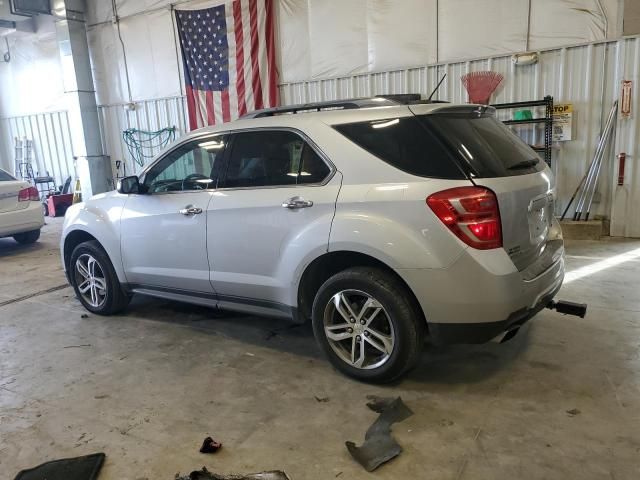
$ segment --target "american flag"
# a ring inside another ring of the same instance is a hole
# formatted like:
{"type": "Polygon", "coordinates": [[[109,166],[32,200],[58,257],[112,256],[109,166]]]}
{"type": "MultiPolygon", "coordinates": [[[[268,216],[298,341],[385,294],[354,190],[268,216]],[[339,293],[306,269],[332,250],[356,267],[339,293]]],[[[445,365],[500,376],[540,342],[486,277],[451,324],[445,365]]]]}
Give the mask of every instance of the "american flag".
{"type": "Polygon", "coordinates": [[[278,106],[277,75],[275,53],[273,0],[236,0],[220,5],[200,10],[176,10],[175,15],[182,53],[188,112],[190,129],[231,121],[253,110],[278,106]]]}

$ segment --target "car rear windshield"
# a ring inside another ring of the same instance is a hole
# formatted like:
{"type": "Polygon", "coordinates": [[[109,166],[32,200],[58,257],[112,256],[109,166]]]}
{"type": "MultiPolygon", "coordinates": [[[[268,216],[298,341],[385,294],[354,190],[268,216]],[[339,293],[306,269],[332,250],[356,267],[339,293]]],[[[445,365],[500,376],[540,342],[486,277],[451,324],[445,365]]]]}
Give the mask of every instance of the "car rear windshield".
{"type": "Polygon", "coordinates": [[[8,173],[3,170],[0,169],[0,181],[12,181],[16,180],[15,178],[8,173]]]}
{"type": "Polygon", "coordinates": [[[403,171],[417,176],[448,179],[505,177],[532,173],[544,169],[544,163],[532,149],[507,127],[490,114],[479,115],[466,113],[454,113],[432,114],[338,125],[334,128],[349,139],[382,160],[403,171]]]}
{"type": "Polygon", "coordinates": [[[455,152],[465,171],[471,176],[480,178],[501,177],[528,174],[543,170],[545,165],[539,155],[506,126],[492,115],[474,116],[467,114],[447,114],[422,115],[418,117],[428,131],[433,132],[455,152]]]}
{"type": "Polygon", "coordinates": [[[370,121],[338,125],[333,128],[353,142],[387,163],[403,171],[417,176],[448,179],[465,179],[465,175],[454,159],[453,153],[435,134],[424,127],[416,116],[393,118],[380,121],[370,121]]]}

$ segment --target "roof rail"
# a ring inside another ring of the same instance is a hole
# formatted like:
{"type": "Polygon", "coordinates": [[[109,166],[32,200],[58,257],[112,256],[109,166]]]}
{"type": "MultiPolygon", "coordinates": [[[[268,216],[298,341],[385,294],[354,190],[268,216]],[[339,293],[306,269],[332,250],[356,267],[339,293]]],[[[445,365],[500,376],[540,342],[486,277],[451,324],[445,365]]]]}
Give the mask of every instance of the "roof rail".
{"type": "Polygon", "coordinates": [[[270,108],[253,111],[240,117],[244,119],[259,118],[287,114],[293,114],[334,110],[342,110],[366,108],[385,106],[390,106],[407,105],[425,103],[449,103],[436,100],[422,100],[420,94],[415,93],[411,94],[396,94],[380,95],[370,98],[361,98],[320,102],[270,108]]]}
{"type": "Polygon", "coordinates": [[[336,110],[355,109],[380,106],[387,106],[398,105],[398,102],[381,97],[374,98],[363,98],[311,103],[263,109],[254,111],[247,114],[242,117],[243,119],[254,118],[259,118],[284,114],[292,114],[322,111],[327,110],[336,110]]]}

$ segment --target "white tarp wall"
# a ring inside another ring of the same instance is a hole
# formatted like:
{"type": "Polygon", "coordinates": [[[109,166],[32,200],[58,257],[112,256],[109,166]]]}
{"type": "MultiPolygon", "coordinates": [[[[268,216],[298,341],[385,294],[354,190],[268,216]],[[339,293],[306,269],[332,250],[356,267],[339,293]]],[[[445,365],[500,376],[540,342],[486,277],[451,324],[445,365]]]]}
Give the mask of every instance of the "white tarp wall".
{"type": "MultiPolygon", "coordinates": [[[[278,22],[280,81],[286,82],[378,71],[454,60],[541,49],[618,37],[621,32],[622,0],[275,0],[278,22]]],[[[140,100],[181,95],[180,64],[176,47],[170,5],[180,8],[189,8],[204,1],[148,0],[116,0],[122,39],[126,50],[132,99],[140,100]]],[[[89,39],[99,102],[104,105],[129,101],[121,46],[114,23],[111,2],[104,0],[88,0],[89,39]]],[[[204,4],[220,4],[223,0],[213,0],[204,4]]]]}

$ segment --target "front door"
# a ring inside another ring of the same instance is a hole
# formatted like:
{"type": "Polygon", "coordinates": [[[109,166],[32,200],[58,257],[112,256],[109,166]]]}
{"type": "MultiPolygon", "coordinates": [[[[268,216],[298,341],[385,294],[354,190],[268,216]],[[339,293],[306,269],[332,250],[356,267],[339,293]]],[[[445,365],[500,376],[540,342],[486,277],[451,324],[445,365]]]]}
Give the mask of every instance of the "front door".
{"type": "Polygon", "coordinates": [[[227,173],[222,188],[214,193],[208,212],[208,248],[212,274],[212,282],[218,296],[220,306],[253,305],[255,313],[274,309],[286,312],[291,299],[292,272],[304,256],[313,250],[326,251],[341,178],[305,139],[293,131],[257,130],[233,135],[227,173]]]}
{"type": "Polygon", "coordinates": [[[147,171],[142,180],[143,193],[129,195],[121,219],[121,244],[123,265],[128,282],[141,288],[152,288],[177,293],[183,291],[213,294],[213,289],[209,279],[209,269],[206,245],[207,216],[206,211],[216,187],[224,149],[224,138],[209,136],[182,143],[159,160],[147,171]]]}

